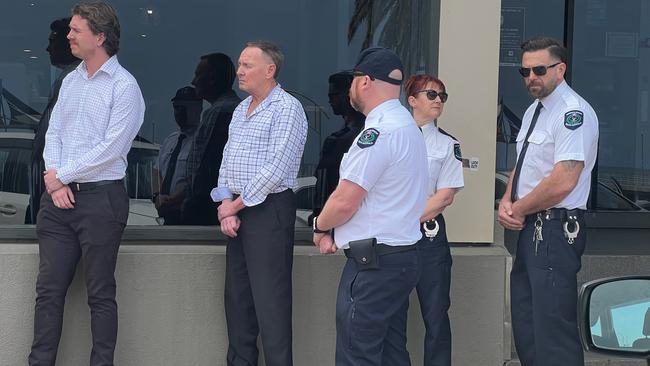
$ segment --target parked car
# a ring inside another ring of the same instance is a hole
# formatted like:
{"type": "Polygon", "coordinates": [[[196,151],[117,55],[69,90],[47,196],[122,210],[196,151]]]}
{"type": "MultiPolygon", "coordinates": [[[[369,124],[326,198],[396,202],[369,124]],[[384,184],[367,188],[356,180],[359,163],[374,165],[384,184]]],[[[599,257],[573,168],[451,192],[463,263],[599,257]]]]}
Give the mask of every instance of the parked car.
{"type": "MultiPolygon", "coordinates": [[[[25,224],[29,200],[29,171],[34,133],[24,130],[0,132],[0,225],[7,224],[25,224]]],[[[134,141],[131,150],[128,155],[128,167],[125,182],[130,199],[130,207],[127,225],[158,225],[158,214],[151,200],[152,192],[152,179],[153,167],[157,157],[159,148],[157,145],[142,141],[134,141]]]]}
{"type": "Polygon", "coordinates": [[[579,310],[578,317],[582,343],[585,350],[609,355],[645,359],[650,366],[650,276],[626,276],[601,279],[584,284],[581,289],[579,299],[579,310]]]}
{"type": "Polygon", "coordinates": [[[306,176],[302,177],[297,177],[297,186],[293,189],[296,195],[297,203],[297,211],[296,213],[298,222],[307,225],[308,217],[313,213],[313,199],[315,192],[316,177],[312,176],[306,176]]]}

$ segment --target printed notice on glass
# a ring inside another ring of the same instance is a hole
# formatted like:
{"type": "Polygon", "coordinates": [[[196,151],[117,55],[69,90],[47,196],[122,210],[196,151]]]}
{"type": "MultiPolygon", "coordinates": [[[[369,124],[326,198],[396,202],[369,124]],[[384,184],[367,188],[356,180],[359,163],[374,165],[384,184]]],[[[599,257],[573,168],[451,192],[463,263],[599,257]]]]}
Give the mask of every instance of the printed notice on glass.
{"type": "Polygon", "coordinates": [[[525,35],[525,8],[521,7],[502,7],[501,12],[501,25],[500,48],[500,66],[519,67],[521,62],[521,52],[520,45],[523,43],[525,35]]]}
{"type": "Polygon", "coordinates": [[[636,58],[638,55],[639,33],[623,32],[606,32],[606,56],[611,57],[636,58]]]}

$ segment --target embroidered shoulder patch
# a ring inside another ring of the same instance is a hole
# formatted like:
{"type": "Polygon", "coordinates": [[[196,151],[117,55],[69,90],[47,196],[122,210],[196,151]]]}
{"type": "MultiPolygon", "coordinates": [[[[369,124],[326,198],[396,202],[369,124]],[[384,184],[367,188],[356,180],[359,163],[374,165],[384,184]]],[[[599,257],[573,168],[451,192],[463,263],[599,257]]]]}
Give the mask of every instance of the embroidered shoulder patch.
{"type": "Polygon", "coordinates": [[[357,147],[358,145],[361,149],[373,146],[376,142],[379,135],[380,134],[378,130],[374,128],[368,128],[362,132],[358,140],[357,141],[357,147]]]}
{"type": "Polygon", "coordinates": [[[574,111],[567,112],[564,117],[564,126],[569,129],[571,130],[575,130],[580,127],[583,123],[584,117],[583,112],[576,110],[572,110],[574,111]]]}
{"type": "Polygon", "coordinates": [[[454,155],[457,160],[462,161],[462,155],[460,145],[459,143],[455,143],[454,146],[454,155]]]}

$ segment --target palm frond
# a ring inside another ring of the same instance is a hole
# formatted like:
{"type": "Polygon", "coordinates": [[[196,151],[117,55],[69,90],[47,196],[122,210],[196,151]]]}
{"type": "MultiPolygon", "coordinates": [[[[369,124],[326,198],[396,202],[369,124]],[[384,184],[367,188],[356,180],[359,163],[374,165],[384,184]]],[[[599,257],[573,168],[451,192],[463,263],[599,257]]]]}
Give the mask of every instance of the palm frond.
{"type": "Polygon", "coordinates": [[[364,40],[364,48],[368,39],[372,39],[371,34],[372,36],[373,30],[371,25],[372,19],[372,12],[374,4],[374,0],[355,0],[355,9],[350,21],[348,29],[348,45],[354,37],[354,36],[361,25],[364,21],[368,21],[368,25],[365,39],[364,40]]]}

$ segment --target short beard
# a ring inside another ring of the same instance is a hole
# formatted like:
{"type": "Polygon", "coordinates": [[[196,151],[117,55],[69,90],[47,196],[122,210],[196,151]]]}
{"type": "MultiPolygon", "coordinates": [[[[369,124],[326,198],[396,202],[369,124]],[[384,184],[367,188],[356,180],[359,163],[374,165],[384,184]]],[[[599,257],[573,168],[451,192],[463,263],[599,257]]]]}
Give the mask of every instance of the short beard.
{"type": "Polygon", "coordinates": [[[533,92],[531,89],[531,85],[532,84],[527,84],[529,85],[526,85],[528,91],[531,96],[538,99],[541,99],[546,97],[552,93],[556,86],[548,87],[546,85],[542,84],[538,84],[532,85],[532,86],[536,87],[540,87],[538,92],[533,92]]]}

